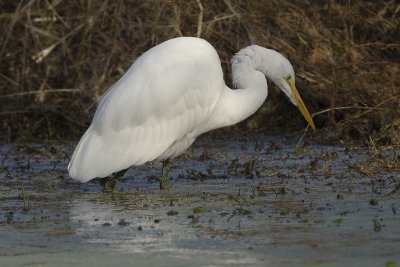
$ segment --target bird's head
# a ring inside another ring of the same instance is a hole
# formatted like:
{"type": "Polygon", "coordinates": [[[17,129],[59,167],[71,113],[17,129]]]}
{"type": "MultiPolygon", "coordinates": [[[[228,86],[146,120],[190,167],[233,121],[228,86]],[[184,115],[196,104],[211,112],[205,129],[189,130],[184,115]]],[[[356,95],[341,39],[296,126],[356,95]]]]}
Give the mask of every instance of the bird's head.
{"type": "Polygon", "coordinates": [[[311,128],[315,130],[315,126],[311,116],[308,111],[295,86],[295,75],[293,67],[287,58],[275,50],[266,48],[256,45],[251,45],[241,50],[233,57],[232,62],[233,80],[235,85],[239,88],[244,88],[248,87],[248,77],[252,77],[248,74],[254,69],[261,72],[270,80],[278,86],[287,96],[294,105],[297,106],[311,128]]]}
{"type": "Polygon", "coordinates": [[[312,118],[305,105],[296,88],[295,83],[295,77],[294,70],[290,62],[281,54],[273,50],[271,50],[275,52],[273,63],[275,67],[268,70],[269,77],[286,95],[295,106],[297,106],[301,113],[304,117],[312,129],[315,130],[315,125],[312,118]]]}

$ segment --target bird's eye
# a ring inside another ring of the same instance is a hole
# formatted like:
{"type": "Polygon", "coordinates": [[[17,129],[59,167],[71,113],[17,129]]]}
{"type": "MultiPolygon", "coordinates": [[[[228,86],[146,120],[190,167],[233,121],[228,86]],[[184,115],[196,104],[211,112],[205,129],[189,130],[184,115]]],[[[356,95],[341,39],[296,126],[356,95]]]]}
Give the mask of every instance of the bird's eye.
{"type": "Polygon", "coordinates": [[[292,78],[291,75],[289,75],[284,78],[286,81],[292,80],[290,79],[292,78]]]}

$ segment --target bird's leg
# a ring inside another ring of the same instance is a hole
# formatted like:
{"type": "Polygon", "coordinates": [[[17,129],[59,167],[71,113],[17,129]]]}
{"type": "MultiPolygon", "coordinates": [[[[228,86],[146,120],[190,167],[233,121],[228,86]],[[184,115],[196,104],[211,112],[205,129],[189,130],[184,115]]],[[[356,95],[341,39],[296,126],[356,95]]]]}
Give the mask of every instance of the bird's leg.
{"type": "Polygon", "coordinates": [[[163,161],[162,174],[160,178],[160,190],[168,190],[169,188],[169,180],[168,173],[171,167],[171,164],[169,159],[167,159],[163,161]]]}
{"type": "Polygon", "coordinates": [[[103,191],[103,193],[111,193],[113,192],[116,185],[120,179],[121,178],[122,178],[128,169],[125,169],[118,172],[114,173],[109,176],[102,179],[103,191]]]}

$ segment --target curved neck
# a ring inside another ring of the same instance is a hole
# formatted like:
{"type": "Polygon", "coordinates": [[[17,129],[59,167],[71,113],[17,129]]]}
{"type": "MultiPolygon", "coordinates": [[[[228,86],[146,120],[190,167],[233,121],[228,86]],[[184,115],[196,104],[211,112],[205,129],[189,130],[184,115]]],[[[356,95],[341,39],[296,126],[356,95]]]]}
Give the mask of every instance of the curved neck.
{"type": "Polygon", "coordinates": [[[286,59],[279,53],[274,50],[261,47],[256,45],[252,45],[247,47],[240,50],[232,59],[232,74],[234,85],[238,88],[247,88],[252,87],[253,83],[251,79],[251,74],[255,71],[260,72],[273,82],[277,84],[280,81],[272,79],[275,77],[279,77],[279,74],[282,70],[282,60],[286,59]]]}
{"type": "Polygon", "coordinates": [[[264,62],[268,57],[268,49],[253,45],[240,50],[232,59],[232,73],[234,85],[239,89],[233,90],[227,87],[224,88],[214,111],[213,116],[215,128],[227,126],[235,124],[245,119],[257,111],[264,102],[268,94],[266,75],[269,76],[269,69],[261,69],[265,66],[264,62]]]}

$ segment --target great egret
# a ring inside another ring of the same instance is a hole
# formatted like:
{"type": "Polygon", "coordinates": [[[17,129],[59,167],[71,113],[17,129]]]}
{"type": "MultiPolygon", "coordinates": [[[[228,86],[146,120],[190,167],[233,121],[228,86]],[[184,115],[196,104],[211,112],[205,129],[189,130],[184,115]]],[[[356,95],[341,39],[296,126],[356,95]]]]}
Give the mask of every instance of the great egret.
{"type": "MultiPolygon", "coordinates": [[[[239,51],[232,59],[233,83],[239,89],[233,90],[225,85],[220,59],[214,47],[203,39],[190,37],[181,37],[166,41],[152,48],[139,57],[118,82],[107,91],[102,98],[90,126],[79,142],[68,166],[69,176],[82,182],[86,182],[97,177],[103,178],[117,172],[120,177],[126,168],[152,161],[159,161],[175,157],[187,149],[199,135],[211,130],[238,123],[256,112],[266,99],[268,93],[266,77],[278,86],[301,112],[310,126],[315,129],[314,123],[295,86],[295,76],[293,68],[289,61],[278,52],[255,45],[249,46],[239,51]]],[[[161,190],[167,187],[167,164],[164,164],[160,185],[161,190]]]]}

